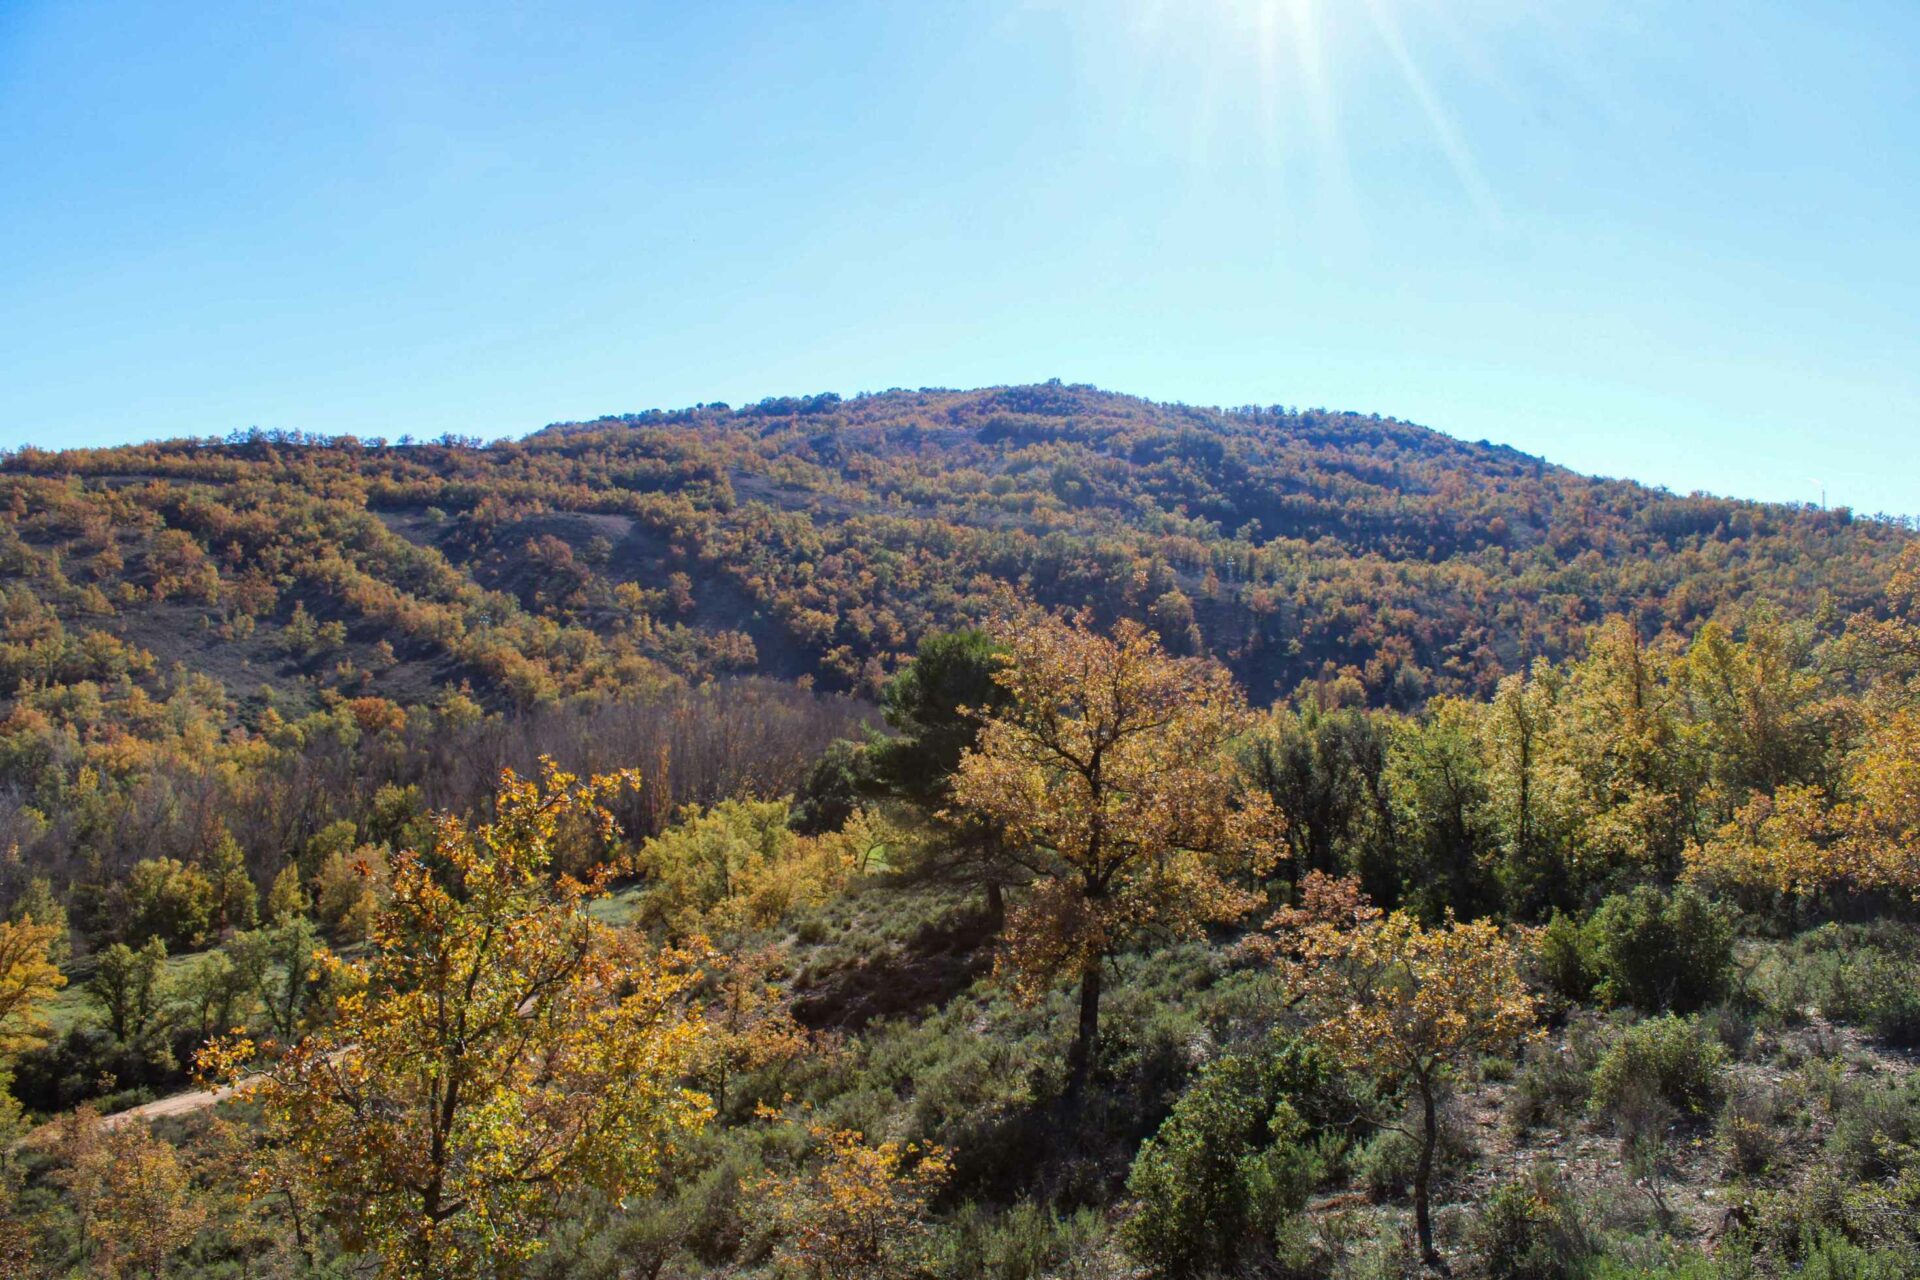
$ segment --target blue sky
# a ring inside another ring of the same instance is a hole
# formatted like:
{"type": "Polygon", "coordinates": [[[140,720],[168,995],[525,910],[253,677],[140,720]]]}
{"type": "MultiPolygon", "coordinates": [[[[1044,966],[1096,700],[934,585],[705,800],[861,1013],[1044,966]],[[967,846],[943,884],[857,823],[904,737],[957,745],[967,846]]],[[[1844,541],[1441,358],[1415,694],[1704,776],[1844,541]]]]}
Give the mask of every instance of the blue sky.
{"type": "Polygon", "coordinates": [[[1064,379],[1196,404],[1283,403],[1378,411],[1522,448],[1588,471],[1750,496],[1920,512],[1920,8],[1909,0],[1655,4],[1640,0],[911,0],[907,3],[222,3],[9,0],[0,6],[0,443],[58,446],[267,426],[369,435],[520,434],[556,419],[776,394],[1064,379]]]}

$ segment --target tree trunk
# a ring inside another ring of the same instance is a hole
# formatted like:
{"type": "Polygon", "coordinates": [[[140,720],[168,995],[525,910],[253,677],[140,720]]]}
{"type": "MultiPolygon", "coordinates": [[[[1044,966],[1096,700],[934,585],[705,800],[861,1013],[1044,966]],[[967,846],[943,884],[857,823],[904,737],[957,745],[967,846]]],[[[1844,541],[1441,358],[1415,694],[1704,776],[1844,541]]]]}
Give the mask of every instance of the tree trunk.
{"type": "Polygon", "coordinates": [[[1434,1248],[1430,1210],[1430,1186],[1437,1145],[1436,1105],[1432,1085],[1425,1081],[1420,1081],[1423,1110],[1423,1124],[1421,1136],[1421,1148],[1414,1180],[1414,1195],[1418,1240],[1423,1262],[1432,1265],[1441,1261],[1434,1248]]]}
{"type": "Polygon", "coordinates": [[[1004,923],[1005,913],[1004,890],[998,880],[990,879],[985,884],[985,903],[989,926],[995,933],[999,932],[1004,923]]]}
{"type": "Polygon", "coordinates": [[[1098,1034],[1099,1009],[1103,976],[1100,960],[1096,959],[1084,970],[1081,978],[1079,1015],[1076,1035],[1069,1054],[1067,1092],[1070,1097],[1078,1097],[1085,1084],[1098,1034]]]}

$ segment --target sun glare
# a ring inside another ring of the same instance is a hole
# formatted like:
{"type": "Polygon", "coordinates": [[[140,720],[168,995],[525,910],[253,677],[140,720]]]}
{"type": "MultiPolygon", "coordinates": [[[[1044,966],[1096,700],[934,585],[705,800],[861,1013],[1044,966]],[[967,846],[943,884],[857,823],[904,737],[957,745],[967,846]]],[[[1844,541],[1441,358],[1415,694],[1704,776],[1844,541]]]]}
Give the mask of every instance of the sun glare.
{"type": "Polygon", "coordinates": [[[1372,69],[1381,65],[1417,111],[1434,148],[1445,158],[1466,196],[1488,221],[1500,221],[1499,202],[1476,160],[1469,139],[1429,73],[1435,44],[1473,61],[1473,6],[1446,7],[1415,0],[1131,0],[1130,4],[1090,3],[1078,7],[1083,20],[1122,29],[1146,79],[1194,82],[1195,149],[1208,148],[1220,126],[1220,99],[1247,91],[1258,142],[1273,167],[1310,154],[1318,182],[1349,195],[1352,148],[1365,143],[1343,133],[1343,99],[1352,104],[1381,78],[1372,69]]]}

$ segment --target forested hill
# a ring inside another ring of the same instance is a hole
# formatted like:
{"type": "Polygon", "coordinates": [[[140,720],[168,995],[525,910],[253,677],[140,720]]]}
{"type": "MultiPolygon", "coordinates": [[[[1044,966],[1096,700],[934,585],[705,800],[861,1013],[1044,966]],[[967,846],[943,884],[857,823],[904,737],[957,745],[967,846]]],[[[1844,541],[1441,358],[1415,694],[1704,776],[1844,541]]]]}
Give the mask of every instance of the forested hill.
{"type": "Polygon", "coordinates": [[[1078,386],[1047,385],[968,391],[894,391],[846,400],[830,395],[642,413],[550,427],[518,442],[384,442],[268,433],[74,452],[18,451],[6,461],[4,692],[185,668],[247,696],[266,689],[311,706],[325,689],[412,705],[462,685],[494,709],[736,671],[815,679],[821,688],[871,691],[926,632],[980,619],[1005,583],[1048,603],[1149,618],[1175,648],[1218,653],[1262,701],[1310,679],[1341,681],[1342,696],[1406,706],[1435,691],[1486,692],[1502,672],[1577,649],[1588,624],[1624,612],[1651,635],[1764,601],[1800,613],[1828,598],[1843,612],[1872,598],[1906,532],[1847,513],[1669,494],[1626,482],[1590,479],[1504,447],[1470,444],[1394,419],[1310,410],[1173,407],[1078,386]]]}

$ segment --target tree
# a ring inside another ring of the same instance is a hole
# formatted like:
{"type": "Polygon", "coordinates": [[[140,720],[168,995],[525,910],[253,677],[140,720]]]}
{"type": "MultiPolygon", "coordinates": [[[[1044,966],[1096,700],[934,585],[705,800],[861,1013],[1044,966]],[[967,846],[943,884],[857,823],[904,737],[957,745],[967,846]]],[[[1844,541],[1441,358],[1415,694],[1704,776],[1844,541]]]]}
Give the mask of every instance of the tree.
{"type": "Polygon", "coordinates": [[[36,923],[30,914],[17,921],[0,922],[0,1070],[11,1056],[39,1041],[43,1031],[39,1009],[66,983],[52,959],[53,951],[65,931],[61,925],[36,923]]]}
{"type": "Polygon", "coordinates": [[[724,1118],[728,1113],[734,1081],[743,1074],[797,1059],[815,1045],[815,1039],[792,1018],[791,1001],[774,979],[781,960],[779,949],[770,947],[727,958],[717,977],[717,991],[706,1005],[707,1024],[695,1070],[695,1080],[713,1097],[716,1113],[724,1118]]]}
{"type": "Polygon", "coordinates": [[[1838,665],[1854,674],[1864,687],[1866,700],[1877,713],[1920,702],[1920,543],[1908,542],[1885,591],[1885,608],[1878,613],[1864,611],[1850,619],[1838,648],[1838,665]]]}
{"type": "MultiPolygon", "coordinates": [[[[654,955],[591,919],[585,905],[605,878],[550,880],[558,835],[584,822],[610,840],[615,828],[601,801],[635,778],[626,774],[581,781],[546,762],[538,782],[504,773],[492,820],[475,826],[450,815],[439,820],[432,849],[393,857],[391,901],[379,912],[366,960],[325,959],[344,989],[334,1022],[308,1034],[253,1078],[268,1133],[288,1154],[299,1192],[335,1225],[348,1247],[374,1253],[388,1277],[448,1277],[507,1267],[538,1250],[541,1229],[590,1186],[615,1199],[648,1189],[679,1134],[704,1122],[708,1100],[680,1086],[694,1059],[702,1024],[684,999],[694,978],[679,957],[654,955]]],[[[203,1069],[229,1079],[243,1074],[253,1046],[237,1040],[203,1056],[203,1069]]]]}
{"type": "Polygon", "coordinates": [[[271,1030],[285,1042],[295,1038],[325,994],[337,971],[327,963],[329,954],[314,923],[304,915],[281,915],[275,923],[235,936],[225,947],[237,974],[259,1002],[271,1030]]]}
{"type": "Polygon", "coordinates": [[[343,942],[363,941],[369,934],[387,889],[388,867],[386,851],[377,845],[363,844],[346,853],[336,851],[328,854],[314,878],[314,908],[317,915],[343,942]]]}
{"type": "Polygon", "coordinates": [[[866,787],[877,794],[908,803],[926,817],[936,837],[928,850],[928,868],[945,877],[984,889],[989,917],[997,925],[1004,917],[1004,889],[1022,879],[1020,867],[1008,854],[996,825],[968,812],[947,812],[953,778],[966,751],[973,747],[984,719],[1005,707],[1008,690],[995,678],[1001,651],[992,636],[978,628],[928,636],[919,643],[914,659],[881,690],[882,713],[896,736],[875,740],[866,747],[866,787]]]}
{"type": "Polygon", "coordinates": [[[1687,850],[1685,878],[1753,911],[1813,898],[1840,887],[1866,881],[1848,845],[1840,843],[1828,797],[1819,787],[1787,786],[1770,796],[1755,794],[1710,839],[1687,850]]]}
{"type": "Polygon", "coordinates": [[[128,936],[137,943],[154,937],[163,941],[168,949],[181,950],[197,946],[204,940],[216,916],[216,885],[202,872],[171,857],[145,859],[135,864],[127,877],[127,892],[131,923],[128,936]]]}
{"type": "Polygon", "coordinates": [[[1480,737],[1480,707],[1456,698],[1435,699],[1422,719],[1404,726],[1393,738],[1387,783],[1394,802],[1408,881],[1402,900],[1411,900],[1426,919],[1438,918],[1446,908],[1477,916],[1495,907],[1495,888],[1488,870],[1495,857],[1496,839],[1480,737]]]}
{"type": "Polygon", "coordinates": [[[871,1146],[858,1131],[815,1128],[812,1134],[825,1150],[819,1166],[789,1178],[767,1178],[756,1185],[770,1206],[772,1219],[784,1232],[775,1257],[781,1272],[821,1280],[902,1280],[921,1273],[914,1265],[917,1239],[923,1228],[926,1200],[944,1184],[952,1168],[944,1150],[937,1146],[921,1147],[890,1141],[871,1146]]]}
{"type": "Polygon", "coordinates": [[[166,963],[166,946],[157,936],[137,951],[123,943],[114,943],[100,953],[95,973],[88,983],[87,992],[105,1015],[110,1032],[124,1045],[139,1046],[153,1029],[161,1011],[160,982],[166,963]]]}
{"type": "MultiPolygon", "coordinates": [[[[1391,720],[1356,709],[1325,711],[1310,702],[1298,710],[1282,707],[1263,718],[1246,742],[1247,769],[1285,819],[1286,871],[1292,888],[1309,870],[1336,872],[1344,863],[1366,872],[1397,844],[1395,818],[1386,786],[1391,720]]],[[[1394,882],[1380,886],[1384,893],[1398,893],[1398,865],[1388,867],[1394,882]]]]}
{"type": "Polygon", "coordinates": [[[1817,784],[1827,779],[1827,743],[1833,736],[1836,713],[1818,672],[1810,668],[1811,627],[1787,625],[1764,611],[1748,621],[1745,639],[1736,642],[1718,623],[1706,623],[1690,644],[1686,667],[1687,687],[1715,778],[1735,805],[1754,792],[1770,795],[1791,784],[1817,784]]]}
{"type": "Polygon", "coordinates": [[[1315,1018],[1309,1033],[1351,1069],[1364,1072],[1388,1086],[1412,1088],[1420,1107],[1414,1193],[1419,1246],[1426,1261],[1438,1261],[1431,1234],[1430,1189],[1438,1138],[1437,1105],[1447,1070],[1472,1056],[1509,1049],[1529,1033],[1537,1018],[1535,1002],[1523,978],[1517,949],[1491,923],[1452,920],[1430,929],[1404,910],[1383,916],[1352,884],[1314,876],[1304,888],[1302,906],[1275,917],[1280,947],[1290,954],[1287,973],[1315,1018]]]}
{"type": "Polygon", "coordinates": [[[1874,719],[1848,770],[1852,800],[1841,807],[1837,816],[1846,833],[1845,844],[1849,863],[1859,868],[1858,875],[1868,883],[1913,897],[1920,897],[1920,708],[1897,710],[1874,719]]]}
{"type": "Polygon", "coordinates": [[[90,1274],[106,1277],[141,1276],[159,1280],[167,1274],[170,1260],[193,1239],[209,1216],[174,1148],[137,1121],[108,1127],[86,1108],[61,1121],[60,1152],[65,1167],[59,1175],[73,1199],[84,1237],[92,1253],[90,1274]]]}
{"type": "Polygon", "coordinates": [[[258,892],[246,869],[244,852],[231,835],[224,831],[204,861],[202,869],[213,888],[212,925],[216,932],[223,933],[254,928],[258,921],[258,892]]]}
{"type": "Polygon", "coordinates": [[[48,959],[56,966],[64,965],[71,957],[72,943],[68,911],[55,895],[49,880],[41,875],[30,878],[25,890],[14,903],[5,919],[15,923],[28,923],[52,927],[53,933],[48,950],[48,959]]]}
{"type": "Polygon", "coordinates": [[[983,630],[973,629],[929,636],[920,643],[914,658],[881,691],[882,716],[898,736],[875,743],[869,752],[873,777],[891,793],[933,810],[945,802],[947,787],[965,752],[973,746],[983,719],[1006,704],[1007,688],[995,678],[1002,652],[995,639],[983,630]]]}
{"type": "Polygon", "coordinates": [[[803,835],[815,836],[839,830],[860,804],[862,754],[856,744],[843,740],[831,743],[795,791],[788,822],[793,830],[803,835]]]}
{"type": "Polygon", "coordinates": [[[854,870],[853,838],[866,826],[858,813],[847,824],[848,831],[813,837],[799,835],[790,828],[786,802],[729,799],[703,811],[689,805],[676,824],[641,846],[630,864],[646,876],[650,891],[641,906],[643,917],[666,924],[677,936],[690,937],[707,931],[767,927],[798,905],[821,901],[837,890],[854,870]]]}
{"type": "Polygon", "coordinates": [[[184,1017],[190,1019],[202,1041],[230,1031],[246,1017],[255,998],[256,987],[253,975],[234,962],[231,951],[224,949],[200,957],[172,986],[172,994],[184,1017]]]}
{"type": "Polygon", "coordinates": [[[1537,918],[1550,908],[1571,906],[1575,896],[1568,871],[1569,827],[1548,771],[1552,734],[1559,714],[1557,704],[1564,682],[1560,669],[1539,660],[1529,675],[1512,675],[1500,681],[1482,722],[1490,814],[1497,844],[1498,874],[1509,909],[1522,918],[1537,918]]]}
{"type": "Polygon", "coordinates": [[[307,911],[309,905],[306,893],[301,883],[300,871],[297,865],[289,864],[281,869],[272,882],[267,901],[267,919],[270,924],[277,924],[302,915],[307,911]]]}
{"type": "Polygon", "coordinates": [[[1069,1093],[1082,1087],[1098,1034],[1103,964],[1147,934],[1193,935],[1206,923],[1239,918],[1258,900],[1228,877],[1260,868],[1275,855],[1282,824],[1268,797],[1243,789],[1230,744],[1250,720],[1239,691],[1224,668],[1206,661],[1169,658],[1150,631],[1123,621],[1110,638],[1096,634],[1088,621],[1033,613],[1003,622],[997,636],[1007,651],[997,678],[1008,693],[1008,704],[983,724],[976,746],[963,754],[953,785],[954,806],[994,822],[1016,846],[1031,848],[1035,885],[1011,917],[999,964],[1021,996],[1033,999],[1063,979],[1079,982],[1079,1019],[1069,1059],[1069,1093]]]}
{"type": "Polygon", "coordinates": [[[1550,772],[1562,794],[1557,800],[1577,815],[1576,856],[1596,879],[1623,867],[1645,868],[1666,875],[1678,870],[1686,843],[1694,836],[1701,771],[1699,758],[1682,732],[1680,682],[1673,677],[1678,662],[1669,654],[1648,647],[1630,620],[1613,616],[1591,632],[1588,656],[1571,666],[1563,697],[1558,700],[1550,772]]]}

